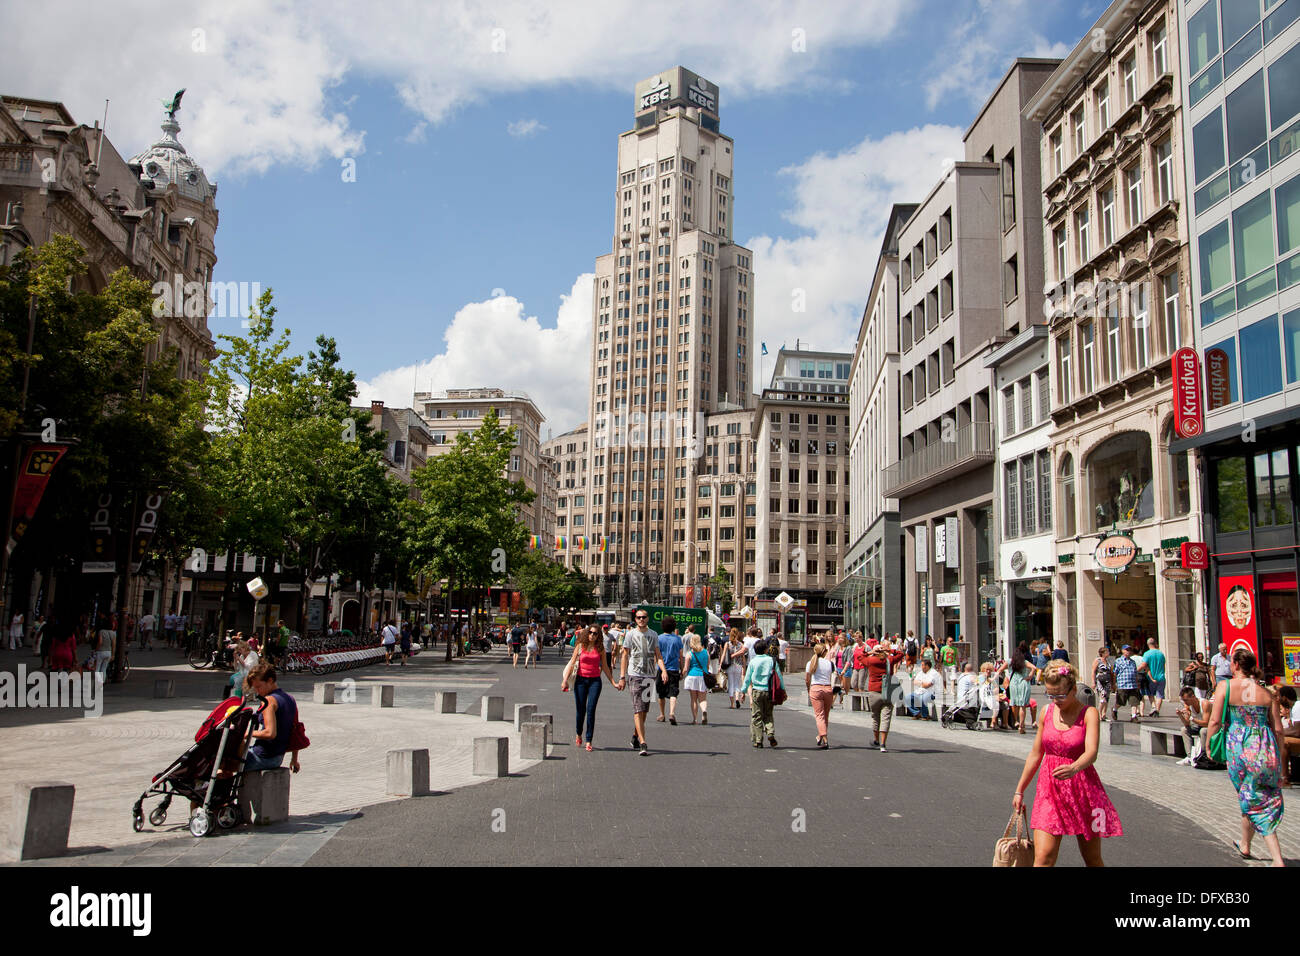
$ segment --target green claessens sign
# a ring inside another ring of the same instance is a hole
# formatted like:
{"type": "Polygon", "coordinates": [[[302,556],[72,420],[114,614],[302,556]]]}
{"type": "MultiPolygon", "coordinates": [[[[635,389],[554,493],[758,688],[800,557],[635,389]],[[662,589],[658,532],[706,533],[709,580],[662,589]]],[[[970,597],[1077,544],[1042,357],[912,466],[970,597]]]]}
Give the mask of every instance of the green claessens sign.
{"type": "Polygon", "coordinates": [[[679,635],[684,634],[687,626],[694,624],[696,634],[704,637],[708,631],[706,613],[704,608],[691,608],[641,605],[634,608],[634,612],[643,610],[649,612],[649,626],[658,633],[662,633],[662,620],[664,616],[670,615],[675,618],[677,626],[676,630],[679,635]]]}

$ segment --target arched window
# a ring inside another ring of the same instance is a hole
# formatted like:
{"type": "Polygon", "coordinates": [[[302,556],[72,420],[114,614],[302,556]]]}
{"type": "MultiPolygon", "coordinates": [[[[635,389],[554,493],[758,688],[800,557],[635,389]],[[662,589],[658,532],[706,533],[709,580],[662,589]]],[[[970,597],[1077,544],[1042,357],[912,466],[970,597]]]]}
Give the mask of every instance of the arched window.
{"type": "Polygon", "coordinates": [[[1090,455],[1086,463],[1087,499],[1090,516],[1084,521],[1090,530],[1102,530],[1117,526],[1124,526],[1150,519],[1154,516],[1150,436],[1143,432],[1125,432],[1102,443],[1090,455]]]}
{"type": "Polygon", "coordinates": [[[1072,455],[1067,453],[1062,459],[1059,467],[1060,497],[1060,504],[1058,510],[1060,529],[1059,537],[1069,537],[1076,534],[1076,518],[1075,473],[1072,455]]]}
{"type": "Polygon", "coordinates": [[[1168,446],[1175,438],[1172,425],[1163,434],[1162,442],[1166,450],[1165,458],[1168,464],[1167,487],[1167,513],[1169,517],[1178,517],[1188,514],[1191,508],[1188,454],[1185,450],[1179,453],[1168,452],[1168,446]]]}

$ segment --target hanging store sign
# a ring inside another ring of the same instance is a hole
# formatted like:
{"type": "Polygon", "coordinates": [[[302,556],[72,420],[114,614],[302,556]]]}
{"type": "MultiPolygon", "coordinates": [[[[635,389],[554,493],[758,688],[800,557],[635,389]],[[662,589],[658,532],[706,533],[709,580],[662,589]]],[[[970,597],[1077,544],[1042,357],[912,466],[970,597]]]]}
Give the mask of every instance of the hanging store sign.
{"type": "Polygon", "coordinates": [[[1036,579],[1030,581],[1025,585],[1028,589],[1037,593],[1044,593],[1050,591],[1052,587],[1050,581],[1043,579],[1036,579]]]}
{"type": "Polygon", "coordinates": [[[927,531],[926,525],[918,525],[915,529],[915,572],[922,573],[927,572],[928,554],[927,531]]]}
{"type": "Polygon", "coordinates": [[[1098,567],[1113,574],[1118,574],[1127,569],[1137,556],[1138,550],[1133,539],[1125,535],[1110,535],[1098,543],[1094,556],[1098,567]]]}
{"type": "Polygon", "coordinates": [[[958,545],[958,522],[956,516],[945,519],[947,553],[946,564],[948,568],[958,568],[960,555],[958,545]]]}
{"type": "Polygon", "coordinates": [[[1201,399],[1199,358],[1194,348],[1184,347],[1177,350],[1172,359],[1175,420],[1175,430],[1181,438],[1194,438],[1203,432],[1203,421],[1201,399]]]}
{"type": "Polygon", "coordinates": [[[934,560],[937,565],[945,565],[947,557],[947,529],[945,524],[936,525],[934,532],[934,560]]]}
{"type": "Polygon", "coordinates": [[[1027,565],[1027,559],[1023,551],[1018,550],[1013,552],[1010,558],[1010,565],[1015,574],[1019,575],[1023,573],[1027,565]]]}
{"type": "Polygon", "coordinates": [[[32,445],[25,451],[15,483],[11,511],[12,518],[6,548],[12,552],[34,518],[53,470],[67,450],[67,446],[53,445],[32,445]]]}
{"type": "Polygon", "coordinates": [[[1000,594],[1000,589],[997,585],[987,584],[981,586],[978,590],[979,595],[983,598],[991,600],[997,598],[1000,594]]]}
{"type": "Polygon", "coordinates": [[[1191,570],[1202,570],[1208,568],[1208,548],[1204,542],[1192,542],[1188,541],[1181,544],[1181,564],[1183,568],[1191,570]]]}
{"type": "Polygon", "coordinates": [[[1232,402],[1231,361],[1226,351],[1221,348],[1211,348],[1206,353],[1206,405],[1208,410],[1216,410],[1232,402]]]}
{"type": "Polygon", "coordinates": [[[935,597],[936,607],[953,607],[955,608],[960,606],[960,591],[946,592],[936,593],[935,597]]]}
{"type": "Polygon", "coordinates": [[[1162,576],[1167,580],[1178,582],[1183,582],[1191,580],[1194,576],[1192,572],[1182,567],[1165,567],[1162,572],[1162,576]]]}

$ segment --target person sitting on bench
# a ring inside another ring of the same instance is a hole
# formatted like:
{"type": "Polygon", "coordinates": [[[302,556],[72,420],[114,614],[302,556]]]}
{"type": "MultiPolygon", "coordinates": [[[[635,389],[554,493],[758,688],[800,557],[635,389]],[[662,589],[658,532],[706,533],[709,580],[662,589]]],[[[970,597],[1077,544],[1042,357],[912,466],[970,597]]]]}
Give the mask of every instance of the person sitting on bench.
{"type": "Polygon", "coordinates": [[[1210,715],[1209,701],[1204,701],[1198,698],[1193,686],[1180,689],[1180,697],[1182,704],[1176,711],[1176,715],[1182,724],[1187,743],[1188,755],[1178,763],[1189,766],[1193,765],[1197,757],[1205,752],[1207,744],[1206,736],[1210,715]]]}

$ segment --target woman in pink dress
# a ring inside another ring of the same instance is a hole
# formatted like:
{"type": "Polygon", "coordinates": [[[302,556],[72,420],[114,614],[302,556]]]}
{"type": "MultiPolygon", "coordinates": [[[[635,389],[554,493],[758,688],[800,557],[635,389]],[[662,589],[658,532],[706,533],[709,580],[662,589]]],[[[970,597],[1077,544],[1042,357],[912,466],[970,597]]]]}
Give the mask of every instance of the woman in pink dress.
{"type": "Polygon", "coordinates": [[[1078,673],[1074,666],[1063,660],[1054,660],[1042,671],[1049,704],[1038,724],[1037,734],[1013,797],[1013,806],[1018,813],[1023,807],[1024,791],[1041,767],[1030,824],[1034,832],[1035,866],[1054,866],[1063,836],[1075,836],[1086,866],[1103,866],[1100,837],[1121,836],[1122,825],[1093,765],[1097,757],[1100,719],[1096,707],[1086,706],[1075,695],[1078,673]]]}

